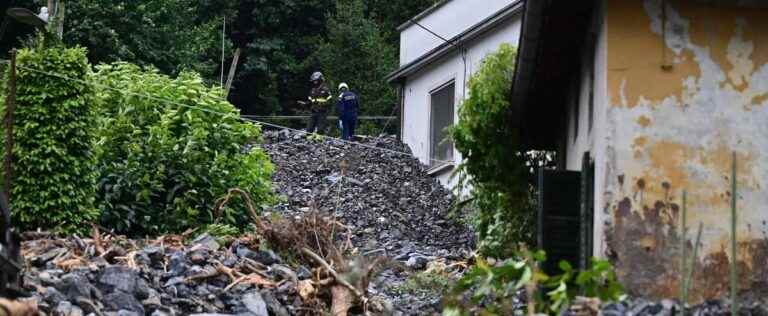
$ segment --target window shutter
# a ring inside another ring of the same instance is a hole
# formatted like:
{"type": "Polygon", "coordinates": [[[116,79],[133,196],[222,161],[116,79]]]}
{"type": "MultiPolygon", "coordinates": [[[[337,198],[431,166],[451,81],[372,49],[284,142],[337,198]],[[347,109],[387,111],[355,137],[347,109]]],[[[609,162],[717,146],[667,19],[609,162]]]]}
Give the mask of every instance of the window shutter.
{"type": "Polygon", "coordinates": [[[560,274],[559,263],[562,260],[568,261],[575,269],[579,267],[581,244],[581,194],[581,172],[553,170],[549,170],[542,168],[539,172],[538,186],[539,190],[538,235],[538,244],[540,248],[546,251],[547,259],[542,268],[546,272],[552,274],[560,274]]]}

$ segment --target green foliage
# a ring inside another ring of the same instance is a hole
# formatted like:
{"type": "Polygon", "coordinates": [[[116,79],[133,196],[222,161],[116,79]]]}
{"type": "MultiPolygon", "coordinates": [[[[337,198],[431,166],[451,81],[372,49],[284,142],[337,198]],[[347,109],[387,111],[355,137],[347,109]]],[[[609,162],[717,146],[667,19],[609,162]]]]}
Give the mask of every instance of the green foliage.
{"type": "Polygon", "coordinates": [[[385,81],[385,76],[397,67],[396,53],[393,46],[387,44],[377,24],[364,14],[364,4],[362,0],[336,0],[336,13],[329,18],[327,23],[328,33],[328,40],[321,44],[315,55],[331,86],[335,88],[339,83],[344,82],[348,83],[351,89],[357,93],[361,101],[361,112],[370,115],[389,115],[396,104],[396,98],[394,88],[385,81]]]}
{"type": "Polygon", "coordinates": [[[216,223],[214,223],[206,226],[201,230],[200,234],[206,233],[214,237],[219,243],[224,244],[227,239],[235,237],[240,235],[241,229],[232,225],[216,223]]]}
{"type": "Polygon", "coordinates": [[[21,229],[52,228],[67,233],[85,231],[90,227],[87,222],[97,220],[99,213],[94,206],[96,175],[94,148],[95,133],[94,129],[96,114],[93,104],[94,93],[89,85],[84,83],[90,72],[85,49],[56,47],[45,48],[41,45],[31,49],[23,49],[18,52],[17,88],[13,135],[14,141],[13,188],[11,194],[14,217],[21,229]],[[58,76],[49,76],[39,71],[54,73],[79,80],[66,80],[58,76]]]}
{"type": "MultiPolygon", "coordinates": [[[[175,75],[186,69],[199,72],[207,82],[219,82],[221,55],[221,27],[225,17],[227,22],[225,58],[225,71],[229,71],[234,49],[240,47],[242,51],[229,100],[243,110],[245,114],[295,114],[303,109],[294,101],[305,99],[309,88],[308,76],[315,70],[323,70],[328,64],[317,59],[317,52],[327,45],[339,45],[333,41],[342,37],[344,33],[331,34],[330,19],[336,15],[336,0],[269,1],[265,0],[181,0],[175,1],[153,0],[90,0],[86,1],[67,1],[64,42],[69,45],[78,45],[89,48],[89,59],[94,64],[123,61],[145,66],[154,66],[164,74],[175,75]]],[[[376,27],[378,35],[355,40],[366,45],[382,47],[381,51],[368,47],[363,51],[355,52],[339,74],[339,79],[352,81],[353,89],[360,92],[367,110],[376,108],[375,114],[389,114],[393,105],[391,88],[384,83],[381,75],[396,70],[399,34],[395,28],[433,4],[437,0],[363,0],[365,23],[376,27]]],[[[0,56],[5,55],[8,49],[34,30],[19,23],[10,23],[0,45],[0,56]]],[[[39,0],[16,0],[12,6],[28,8],[36,12],[41,4],[39,0]]],[[[5,12],[7,5],[0,4],[0,12],[5,12]]],[[[361,34],[359,30],[351,29],[356,34],[361,34]]],[[[349,1],[341,1],[345,6],[349,1]]]]}
{"type": "MultiPolygon", "coordinates": [[[[98,63],[125,61],[145,66],[152,65],[167,74],[177,74],[184,70],[193,70],[203,74],[206,79],[219,79],[218,73],[221,51],[221,34],[223,17],[234,15],[235,1],[218,1],[214,4],[209,1],[189,0],[166,1],[162,0],[123,1],[103,0],[90,0],[88,1],[67,1],[67,13],[65,29],[65,42],[89,47],[89,58],[98,63]]],[[[228,52],[231,56],[231,44],[227,43],[228,52]]]]}
{"type": "Polygon", "coordinates": [[[457,168],[460,186],[471,185],[473,198],[472,203],[477,212],[475,219],[475,224],[479,239],[479,247],[483,254],[496,257],[508,257],[514,249],[511,247],[521,241],[531,241],[534,223],[531,208],[532,196],[526,181],[527,171],[525,155],[519,153],[520,148],[519,141],[511,127],[508,114],[511,105],[508,98],[515,64],[516,49],[508,44],[504,44],[495,53],[487,55],[479,71],[471,77],[468,84],[469,90],[468,98],[462,102],[459,112],[459,122],[450,131],[456,147],[463,154],[464,162],[457,168]]]}
{"type": "Polygon", "coordinates": [[[512,298],[524,289],[532,289],[537,311],[550,314],[558,314],[561,309],[568,306],[576,296],[596,297],[605,302],[623,300],[623,286],[617,280],[612,265],[607,261],[593,258],[591,266],[588,270],[577,272],[565,261],[560,261],[561,274],[549,276],[537,269],[545,260],[546,256],[542,250],[534,253],[521,253],[518,260],[508,260],[499,265],[493,266],[479,258],[477,264],[457,282],[448,300],[444,315],[467,315],[471,314],[494,315],[513,315],[512,298]]]}
{"type": "Polygon", "coordinates": [[[102,221],[105,225],[129,234],[152,234],[164,232],[176,232],[214,222],[241,227],[249,222],[247,211],[241,200],[228,204],[217,218],[213,211],[217,199],[226,194],[228,189],[237,187],[249,193],[257,207],[273,200],[271,189],[271,175],[274,168],[264,151],[258,148],[244,150],[245,145],[260,141],[260,127],[240,121],[238,111],[222,98],[221,89],[205,87],[198,75],[186,72],[173,79],[153,70],[143,71],[135,65],[119,63],[99,67],[93,78],[98,87],[98,103],[100,112],[98,150],[100,178],[98,189],[100,207],[103,211],[102,221]],[[178,103],[169,104],[160,99],[178,103]],[[205,111],[227,113],[222,115],[205,111]],[[197,107],[192,109],[178,104],[197,107]]]}
{"type": "Polygon", "coordinates": [[[395,288],[397,292],[405,294],[416,294],[422,292],[442,294],[448,291],[453,280],[445,273],[441,273],[440,271],[423,271],[409,277],[405,283],[395,288]]]}

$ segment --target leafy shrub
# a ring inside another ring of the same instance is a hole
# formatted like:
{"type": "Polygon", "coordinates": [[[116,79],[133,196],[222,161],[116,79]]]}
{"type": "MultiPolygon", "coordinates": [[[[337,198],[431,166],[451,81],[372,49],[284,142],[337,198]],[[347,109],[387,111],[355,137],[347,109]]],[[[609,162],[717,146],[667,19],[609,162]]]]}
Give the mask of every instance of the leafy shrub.
{"type": "Polygon", "coordinates": [[[102,221],[105,225],[130,234],[153,234],[165,232],[175,232],[215,222],[241,227],[249,223],[249,217],[242,200],[228,204],[216,219],[213,211],[217,198],[226,194],[228,189],[237,187],[250,194],[257,206],[272,202],[271,177],[274,168],[265,152],[259,148],[245,149],[246,145],[260,141],[260,127],[240,121],[238,110],[224,100],[219,88],[206,88],[197,74],[183,72],[178,78],[172,79],[153,70],[144,71],[135,65],[119,63],[99,67],[93,78],[98,88],[98,103],[100,112],[98,150],[100,179],[98,187],[99,206],[103,209],[102,221]],[[169,100],[178,104],[169,104],[162,100],[169,100]],[[197,107],[192,109],[179,104],[197,107]]]}
{"type": "Polygon", "coordinates": [[[593,258],[591,268],[577,273],[566,261],[560,261],[561,275],[549,276],[537,269],[545,260],[546,256],[542,250],[534,253],[526,252],[520,254],[518,260],[508,260],[496,267],[479,258],[477,264],[457,282],[448,299],[444,315],[465,315],[469,314],[492,315],[513,315],[515,307],[511,298],[518,295],[520,291],[533,291],[532,295],[538,312],[556,314],[563,308],[567,307],[576,296],[596,297],[605,302],[623,300],[623,288],[617,280],[612,265],[607,261],[593,258]]]}
{"type": "Polygon", "coordinates": [[[86,50],[81,48],[64,48],[60,46],[44,48],[42,44],[34,48],[19,50],[17,57],[17,88],[13,135],[14,141],[13,187],[11,193],[14,220],[24,229],[53,228],[63,232],[74,232],[86,230],[90,226],[85,224],[98,218],[99,213],[94,206],[96,175],[96,162],[94,158],[95,122],[96,114],[93,107],[93,89],[85,83],[91,70],[86,57],[86,50]],[[50,76],[39,71],[58,74],[60,76],[50,76]],[[61,77],[73,78],[77,80],[68,80],[61,77]]]}
{"type": "Polygon", "coordinates": [[[394,287],[393,289],[400,294],[411,294],[411,295],[423,293],[432,293],[443,294],[450,289],[450,285],[454,281],[449,274],[442,271],[430,271],[428,270],[419,272],[409,277],[404,283],[394,287]]]}
{"type": "Polygon", "coordinates": [[[515,65],[516,49],[508,44],[502,44],[497,51],[485,57],[482,67],[470,79],[468,84],[469,90],[468,97],[463,101],[459,111],[459,122],[451,129],[450,134],[458,151],[462,153],[464,160],[457,170],[460,191],[466,185],[471,185],[471,204],[476,211],[474,222],[479,242],[479,248],[482,254],[498,257],[508,257],[515,250],[511,247],[521,241],[532,241],[533,216],[531,191],[526,180],[528,169],[525,164],[527,155],[520,153],[519,141],[511,127],[508,112],[511,106],[508,98],[515,65]]]}

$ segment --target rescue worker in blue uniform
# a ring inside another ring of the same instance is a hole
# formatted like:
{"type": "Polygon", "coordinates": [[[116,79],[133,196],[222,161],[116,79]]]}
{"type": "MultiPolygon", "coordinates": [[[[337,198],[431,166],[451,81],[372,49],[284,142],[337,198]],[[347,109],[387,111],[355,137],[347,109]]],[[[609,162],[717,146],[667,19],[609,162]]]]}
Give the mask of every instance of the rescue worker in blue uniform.
{"type": "Polygon", "coordinates": [[[351,140],[355,132],[357,121],[359,106],[359,99],[357,95],[349,90],[349,86],[345,83],[341,83],[339,86],[339,90],[341,93],[337,102],[337,106],[342,128],[342,138],[345,140],[351,140]]]}
{"type": "Polygon", "coordinates": [[[329,88],[325,83],[323,74],[319,72],[315,72],[311,76],[310,80],[312,84],[309,97],[309,102],[311,113],[311,117],[308,125],[307,132],[314,133],[316,132],[320,134],[324,133],[328,110],[332,96],[329,88]]]}

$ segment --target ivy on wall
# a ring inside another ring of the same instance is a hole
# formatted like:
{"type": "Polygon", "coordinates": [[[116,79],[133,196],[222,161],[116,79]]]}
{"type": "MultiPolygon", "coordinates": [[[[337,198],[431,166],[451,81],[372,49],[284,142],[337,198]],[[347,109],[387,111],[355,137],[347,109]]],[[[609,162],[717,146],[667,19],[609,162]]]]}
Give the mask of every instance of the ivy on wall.
{"type": "Polygon", "coordinates": [[[516,48],[508,44],[502,44],[497,51],[486,56],[482,66],[470,79],[468,83],[469,94],[462,103],[459,112],[459,122],[449,131],[457,149],[465,158],[457,171],[460,187],[471,186],[471,204],[475,210],[474,222],[479,241],[480,251],[486,255],[504,257],[511,255],[518,243],[532,240],[534,222],[532,207],[533,203],[531,192],[527,179],[529,168],[525,166],[528,155],[520,152],[520,146],[509,121],[508,112],[511,106],[509,98],[516,57],[516,48]]]}

